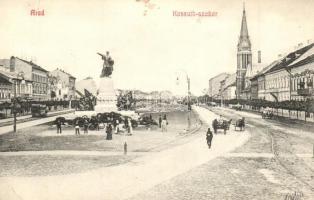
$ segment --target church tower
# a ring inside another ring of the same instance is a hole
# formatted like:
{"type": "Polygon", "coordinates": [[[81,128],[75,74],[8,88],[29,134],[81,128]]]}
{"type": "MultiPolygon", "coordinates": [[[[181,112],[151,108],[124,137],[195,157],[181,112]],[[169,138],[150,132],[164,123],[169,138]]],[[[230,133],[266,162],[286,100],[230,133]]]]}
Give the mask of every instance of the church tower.
{"type": "Polygon", "coordinates": [[[252,62],[251,43],[249,37],[246,18],[246,13],[244,5],[243,7],[243,13],[241,27],[240,35],[237,47],[237,68],[236,89],[236,93],[237,99],[240,99],[241,97],[242,92],[245,88],[245,78],[247,70],[252,70],[252,62]]]}

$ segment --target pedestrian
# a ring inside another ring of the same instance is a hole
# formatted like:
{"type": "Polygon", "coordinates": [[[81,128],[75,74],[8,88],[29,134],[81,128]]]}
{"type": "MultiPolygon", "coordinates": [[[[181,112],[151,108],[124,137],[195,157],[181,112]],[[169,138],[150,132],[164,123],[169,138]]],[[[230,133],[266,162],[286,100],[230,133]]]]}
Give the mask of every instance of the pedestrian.
{"type": "Polygon", "coordinates": [[[84,128],[84,134],[87,134],[88,132],[88,122],[86,119],[84,122],[84,126],[83,124],[84,128]]]}
{"type": "Polygon", "coordinates": [[[106,131],[107,135],[106,136],[106,140],[112,140],[112,125],[109,123],[107,126],[106,131]]]}
{"type": "Polygon", "coordinates": [[[207,143],[209,150],[211,147],[213,135],[209,127],[206,134],[206,137],[207,143]]]}
{"type": "Polygon", "coordinates": [[[131,136],[133,132],[132,128],[132,125],[131,118],[128,118],[128,132],[131,136]]]}
{"type": "Polygon", "coordinates": [[[115,134],[118,134],[119,130],[119,120],[117,119],[113,122],[116,122],[114,124],[115,134]]]}
{"type": "Polygon", "coordinates": [[[164,116],[161,123],[162,132],[167,132],[167,124],[168,124],[167,120],[167,116],[165,114],[164,116]]]}
{"type": "Polygon", "coordinates": [[[99,131],[100,129],[100,121],[98,117],[96,117],[96,130],[99,131]]]}
{"type": "Polygon", "coordinates": [[[78,120],[75,125],[75,135],[80,135],[80,128],[78,122],[78,120]]]}
{"type": "Polygon", "coordinates": [[[214,130],[215,135],[217,132],[218,120],[216,119],[214,119],[212,123],[212,127],[214,130]]]}
{"type": "Polygon", "coordinates": [[[61,133],[60,134],[63,132],[62,131],[62,123],[60,119],[58,119],[57,122],[57,134],[61,133]]]}
{"type": "Polygon", "coordinates": [[[160,114],[159,116],[159,128],[161,128],[162,120],[162,118],[160,114]]]}
{"type": "Polygon", "coordinates": [[[129,133],[128,124],[128,118],[126,116],[124,119],[124,126],[126,130],[128,130],[129,133]]]}

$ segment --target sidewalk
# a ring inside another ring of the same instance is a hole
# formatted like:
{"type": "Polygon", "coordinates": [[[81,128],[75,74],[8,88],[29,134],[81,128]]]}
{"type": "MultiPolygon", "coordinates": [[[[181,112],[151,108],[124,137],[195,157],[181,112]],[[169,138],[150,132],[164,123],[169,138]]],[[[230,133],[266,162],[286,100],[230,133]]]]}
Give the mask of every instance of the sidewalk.
{"type": "MultiPolygon", "coordinates": [[[[0,125],[2,123],[11,122],[15,119],[13,117],[9,117],[11,118],[0,119],[0,125]]],[[[18,120],[30,118],[33,116],[29,115],[25,115],[23,116],[18,116],[17,119],[18,120]]]]}
{"type": "MultiPolygon", "coordinates": [[[[63,109],[65,110],[60,110],[56,111],[48,112],[48,116],[51,115],[64,112],[73,110],[74,111],[76,110],[72,109],[63,109]]],[[[0,119],[0,124],[3,123],[9,122],[13,122],[14,118],[12,117],[4,119],[0,119]]],[[[17,117],[17,121],[20,120],[30,118],[33,116],[30,114],[27,115],[19,116],[17,117]]]]}
{"type": "MultiPolygon", "coordinates": [[[[34,120],[20,123],[17,124],[17,130],[18,130],[42,124],[55,120],[56,116],[50,116],[52,117],[48,117],[35,119],[34,120]]],[[[6,125],[8,126],[4,126],[0,127],[0,135],[13,131],[13,126],[11,125],[6,125]]],[[[58,113],[71,112],[71,110],[75,111],[72,109],[68,109],[70,110],[64,110],[53,112],[52,112],[47,116],[51,115],[58,114],[58,113]]],[[[66,113],[68,114],[62,114],[59,116],[64,116],[71,115],[71,113],[66,113]]],[[[28,116],[26,117],[30,117],[32,116],[28,116]]],[[[22,116],[25,117],[27,116],[22,116]]]]}
{"type": "MultiPolygon", "coordinates": [[[[208,149],[205,138],[205,132],[207,127],[203,127],[200,131],[204,132],[203,134],[198,134],[187,143],[159,152],[152,154],[148,153],[147,156],[143,156],[133,160],[127,164],[103,168],[92,170],[86,173],[55,176],[35,177],[16,177],[0,178],[0,188],[1,186],[0,196],[9,200],[14,199],[33,200],[53,200],[64,199],[68,200],[103,199],[125,199],[185,172],[186,172],[215,158],[233,150],[243,144],[248,140],[249,136],[248,132],[236,132],[232,130],[228,131],[227,135],[220,134],[214,135],[212,149],[208,149]]],[[[204,108],[196,107],[192,108],[196,110],[203,121],[208,124],[217,116],[204,108]]]]}

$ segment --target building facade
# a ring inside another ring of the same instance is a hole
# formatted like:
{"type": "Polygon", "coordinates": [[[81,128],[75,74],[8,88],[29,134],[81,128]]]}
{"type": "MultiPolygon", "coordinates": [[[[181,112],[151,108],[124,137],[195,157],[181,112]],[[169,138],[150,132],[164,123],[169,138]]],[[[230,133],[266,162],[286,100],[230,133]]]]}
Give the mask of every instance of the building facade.
{"type": "MultiPolygon", "coordinates": [[[[304,47],[301,47],[275,61],[265,68],[251,79],[252,85],[257,83],[257,87],[254,86],[257,91],[257,99],[264,99],[270,101],[285,101],[294,100],[303,101],[307,99],[312,99],[313,95],[314,67],[313,63],[314,57],[314,42],[304,47]]],[[[253,96],[256,97],[256,90],[250,92],[253,96]]]]}
{"type": "Polygon", "coordinates": [[[221,97],[219,97],[220,95],[220,87],[221,81],[222,81],[230,74],[224,73],[222,73],[210,79],[209,82],[208,93],[209,97],[217,99],[221,97]]]}
{"type": "Polygon", "coordinates": [[[311,71],[313,66],[311,64],[311,58],[314,54],[314,43],[313,43],[289,53],[281,59],[265,73],[265,99],[270,101],[274,101],[299,100],[304,100],[305,97],[298,93],[298,89],[303,89],[302,83],[307,79],[305,71],[311,71]]]}
{"type": "Polygon", "coordinates": [[[250,68],[251,72],[252,64],[252,59],[251,44],[248,32],[246,17],[246,12],[244,7],[243,12],[240,35],[239,40],[237,46],[237,68],[236,75],[237,73],[236,82],[236,93],[237,99],[241,99],[243,95],[245,88],[246,74],[248,69],[250,68]]]}
{"type": "Polygon", "coordinates": [[[233,74],[229,74],[222,82],[221,80],[220,86],[221,96],[222,100],[228,100],[235,99],[236,97],[236,78],[237,74],[235,73],[233,74]]]}
{"type": "Polygon", "coordinates": [[[49,99],[48,94],[48,71],[36,64],[31,61],[27,61],[17,57],[12,56],[10,59],[10,72],[13,72],[17,74],[20,74],[22,78],[26,83],[25,87],[22,86],[21,91],[21,93],[24,93],[26,98],[27,97],[34,100],[47,100],[49,99]]]}
{"type": "Polygon", "coordinates": [[[314,53],[313,55],[308,57],[300,62],[293,65],[289,66],[289,68],[291,72],[291,99],[294,100],[303,101],[307,99],[314,99],[314,89],[313,85],[314,79],[314,53]]]}
{"type": "Polygon", "coordinates": [[[75,97],[75,82],[76,78],[63,70],[57,68],[57,69],[50,72],[49,73],[50,91],[49,91],[51,99],[62,100],[73,100],[75,97]]]}
{"type": "Polygon", "coordinates": [[[18,74],[14,72],[10,72],[6,70],[5,71],[0,69],[0,102],[10,102],[13,97],[20,97],[24,99],[28,99],[31,95],[32,90],[28,90],[26,89],[30,87],[28,86],[32,86],[32,81],[26,80],[23,78],[23,74],[20,73],[18,74]]]}

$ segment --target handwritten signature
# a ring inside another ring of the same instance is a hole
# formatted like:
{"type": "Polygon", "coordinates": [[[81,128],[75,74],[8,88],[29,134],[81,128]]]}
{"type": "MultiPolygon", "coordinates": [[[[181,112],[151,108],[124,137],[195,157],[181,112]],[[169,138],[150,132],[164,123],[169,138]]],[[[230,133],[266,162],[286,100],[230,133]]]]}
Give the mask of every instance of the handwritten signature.
{"type": "Polygon", "coordinates": [[[286,194],[285,199],[283,200],[301,200],[303,196],[303,193],[300,191],[294,191],[296,192],[286,194]]]}

